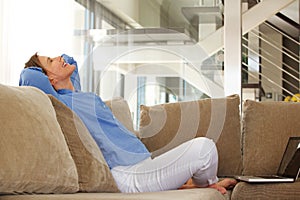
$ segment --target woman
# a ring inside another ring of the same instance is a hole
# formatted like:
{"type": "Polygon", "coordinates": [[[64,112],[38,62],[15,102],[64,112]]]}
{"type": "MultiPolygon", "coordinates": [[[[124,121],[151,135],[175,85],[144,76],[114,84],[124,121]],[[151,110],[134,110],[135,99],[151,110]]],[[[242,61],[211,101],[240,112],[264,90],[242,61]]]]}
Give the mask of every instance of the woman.
{"type": "Polygon", "coordinates": [[[44,91],[45,93],[53,95],[74,111],[81,119],[84,123],[100,148],[117,184],[121,192],[148,192],[168,190],[204,187],[215,188],[223,194],[226,194],[226,188],[232,187],[236,184],[236,180],[232,179],[225,179],[219,182],[217,177],[218,159],[217,150],[213,141],[204,137],[191,140],[153,159],[150,153],[139,139],[132,133],[125,128],[113,115],[111,111],[105,104],[100,97],[93,93],[80,92],[80,80],[78,74],[77,62],[72,58],[66,55],[59,56],[54,58],[44,56],[40,56],[36,53],[30,58],[21,74],[20,81],[20,85],[34,86],[44,91]]]}

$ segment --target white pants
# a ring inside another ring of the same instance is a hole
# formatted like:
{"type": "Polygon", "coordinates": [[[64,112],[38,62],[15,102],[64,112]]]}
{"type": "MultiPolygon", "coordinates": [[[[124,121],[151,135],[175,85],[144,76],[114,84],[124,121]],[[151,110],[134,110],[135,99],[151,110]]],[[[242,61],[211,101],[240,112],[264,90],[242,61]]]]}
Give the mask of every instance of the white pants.
{"type": "Polygon", "coordinates": [[[112,174],[121,192],[129,193],[138,192],[149,192],[169,190],[176,189],[183,185],[188,179],[193,178],[193,183],[201,187],[205,187],[218,181],[217,175],[218,161],[218,156],[216,147],[213,141],[207,138],[202,137],[200,138],[196,138],[185,143],[153,159],[149,158],[132,166],[118,166],[112,169],[112,174]]]}

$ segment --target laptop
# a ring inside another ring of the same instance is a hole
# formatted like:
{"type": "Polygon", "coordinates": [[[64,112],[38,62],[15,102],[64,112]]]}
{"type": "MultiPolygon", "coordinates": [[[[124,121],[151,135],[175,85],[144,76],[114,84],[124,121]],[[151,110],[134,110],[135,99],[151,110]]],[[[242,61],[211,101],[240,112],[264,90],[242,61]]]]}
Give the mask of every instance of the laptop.
{"type": "Polygon", "coordinates": [[[299,176],[300,170],[300,137],[290,137],[284,153],[279,167],[276,175],[258,176],[235,176],[234,178],[240,181],[242,181],[252,183],[271,183],[288,182],[292,182],[296,181],[299,176]]]}

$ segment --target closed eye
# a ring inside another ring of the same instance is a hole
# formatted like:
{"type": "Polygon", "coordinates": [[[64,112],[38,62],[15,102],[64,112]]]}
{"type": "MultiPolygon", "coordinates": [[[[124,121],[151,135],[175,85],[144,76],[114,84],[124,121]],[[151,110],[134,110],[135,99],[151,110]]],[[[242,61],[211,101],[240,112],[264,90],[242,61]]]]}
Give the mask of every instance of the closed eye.
{"type": "Polygon", "coordinates": [[[53,58],[52,60],[49,56],[47,59],[48,60],[46,61],[51,63],[53,60],[53,58]]]}

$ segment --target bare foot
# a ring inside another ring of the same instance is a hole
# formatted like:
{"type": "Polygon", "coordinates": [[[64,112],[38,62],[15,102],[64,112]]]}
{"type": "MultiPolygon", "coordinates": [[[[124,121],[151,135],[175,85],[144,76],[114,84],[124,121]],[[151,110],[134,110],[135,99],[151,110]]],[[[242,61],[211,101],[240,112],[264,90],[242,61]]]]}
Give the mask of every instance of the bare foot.
{"type": "Polygon", "coordinates": [[[229,189],[230,189],[234,187],[237,183],[238,182],[234,179],[228,178],[226,178],[214,184],[208,186],[208,188],[212,188],[216,189],[222,193],[222,194],[226,194],[228,188],[229,189]]]}
{"type": "MultiPolygon", "coordinates": [[[[219,191],[223,194],[226,194],[227,190],[233,188],[237,183],[236,179],[226,178],[214,184],[208,186],[208,188],[213,188],[219,191]]],[[[201,188],[201,187],[194,184],[193,185],[192,179],[189,179],[184,185],[179,188],[180,189],[188,189],[197,188],[201,188]]]]}

